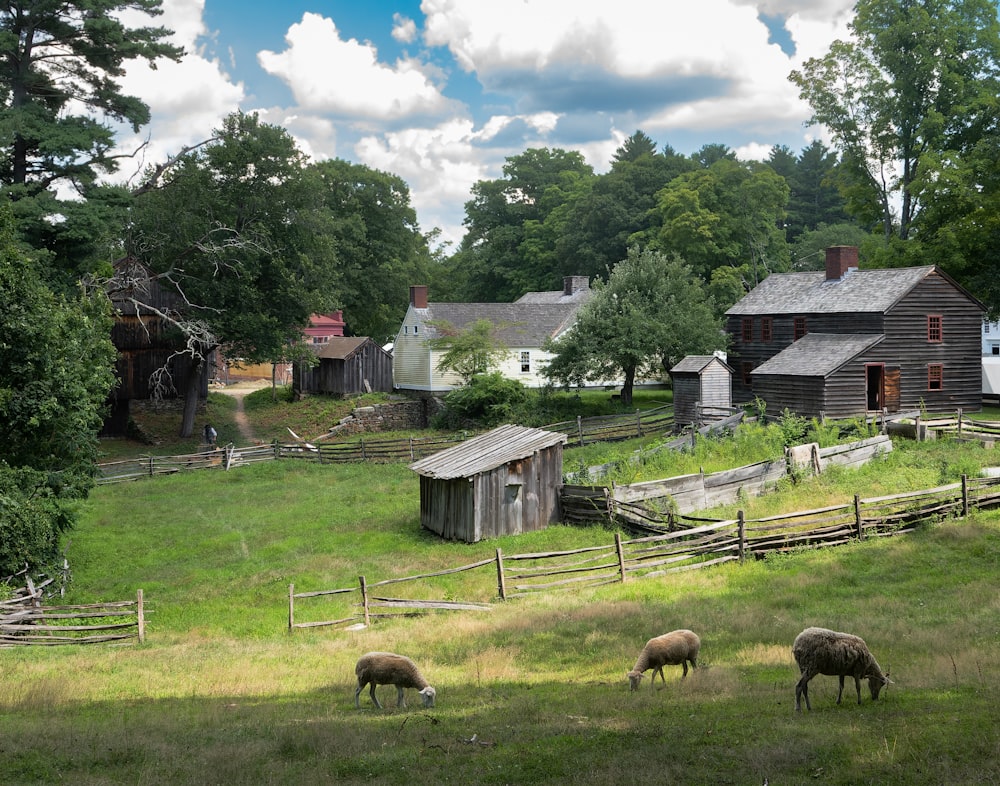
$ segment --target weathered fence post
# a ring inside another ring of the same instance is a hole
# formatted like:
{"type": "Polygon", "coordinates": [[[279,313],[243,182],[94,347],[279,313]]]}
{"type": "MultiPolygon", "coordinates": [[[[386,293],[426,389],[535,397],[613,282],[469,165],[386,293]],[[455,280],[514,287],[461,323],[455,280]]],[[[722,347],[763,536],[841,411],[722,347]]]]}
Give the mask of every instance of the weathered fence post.
{"type": "Polygon", "coordinates": [[[962,437],[963,426],[962,422],[963,418],[962,408],[958,408],[957,413],[957,428],[958,438],[961,439],[962,437]]]}
{"type": "Polygon", "coordinates": [[[856,494],[854,496],[854,507],[855,525],[858,539],[862,540],[864,536],[862,515],[861,514],[860,496],[856,494]]]}
{"type": "Polygon", "coordinates": [[[969,514],[969,501],[968,478],[966,474],[961,475],[962,507],[962,516],[966,518],[969,514]]]}
{"type": "Polygon", "coordinates": [[[739,510],[737,515],[738,527],[738,557],[741,564],[744,560],[746,543],[745,522],[745,514],[743,510],[739,510]]]}
{"type": "Polygon", "coordinates": [[[498,592],[501,600],[506,600],[506,590],[502,556],[501,548],[496,548],[496,559],[498,582],[498,592]]]}
{"type": "Polygon", "coordinates": [[[360,444],[361,450],[362,461],[366,461],[367,459],[365,447],[364,439],[363,436],[360,440],[360,444]]]}
{"type": "Polygon", "coordinates": [[[288,592],[288,629],[290,633],[294,628],[294,584],[290,582],[288,592]]]}
{"type": "Polygon", "coordinates": [[[642,435],[641,416],[641,412],[637,408],[636,413],[637,437],[641,437],[642,435]]]}
{"type": "Polygon", "coordinates": [[[409,451],[411,463],[414,460],[413,441],[413,437],[409,437],[409,451]]]}
{"type": "Polygon", "coordinates": [[[626,569],[621,537],[620,533],[615,532],[615,543],[619,566],[620,575],[620,579],[623,584],[626,580],[626,569]]]}
{"type": "Polygon", "coordinates": [[[366,581],[365,576],[360,576],[359,579],[362,598],[364,621],[366,627],[370,627],[370,620],[369,601],[366,581]]]}
{"type": "Polygon", "coordinates": [[[582,416],[578,415],[577,418],[578,435],[580,447],[584,445],[584,441],[582,422],[582,416]]]}
{"type": "Polygon", "coordinates": [[[149,473],[150,477],[154,477],[154,459],[152,455],[149,455],[149,473]]]}
{"type": "Polygon", "coordinates": [[[143,589],[137,589],[137,624],[138,640],[140,644],[144,643],[145,635],[144,601],[144,596],[143,589]]]}
{"type": "Polygon", "coordinates": [[[919,443],[921,440],[921,433],[920,429],[921,419],[920,413],[918,413],[915,418],[915,440],[919,443]]]}

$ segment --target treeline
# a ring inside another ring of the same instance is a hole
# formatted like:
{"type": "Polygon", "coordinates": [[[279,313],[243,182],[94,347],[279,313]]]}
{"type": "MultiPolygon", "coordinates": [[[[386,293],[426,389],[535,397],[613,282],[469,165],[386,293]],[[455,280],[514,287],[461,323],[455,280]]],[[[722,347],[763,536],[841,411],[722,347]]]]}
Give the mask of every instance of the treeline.
{"type": "Polygon", "coordinates": [[[786,147],[775,146],[766,162],[742,161],[724,144],[708,144],[690,156],[681,155],[668,145],[660,147],[640,129],[617,149],[607,173],[597,174],[578,152],[547,148],[531,149],[507,159],[501,179],[477,182],[466,208],[466,235],[459,249],[442,265],[449,274],[436,285],[435,299],[475,302],[513,301],[526,291],[561,289],[563,276],[578,275],[607,278],[608,270],[625,258],[631,245],[678,255],[709,285],[714,299],[723,310],[771,272],[822,268],[822,249],[835,244],[861,245],[871,230],[852,219],[838,187],[841,166],[837,155],[817,140],[796,155],[786,147]]]}

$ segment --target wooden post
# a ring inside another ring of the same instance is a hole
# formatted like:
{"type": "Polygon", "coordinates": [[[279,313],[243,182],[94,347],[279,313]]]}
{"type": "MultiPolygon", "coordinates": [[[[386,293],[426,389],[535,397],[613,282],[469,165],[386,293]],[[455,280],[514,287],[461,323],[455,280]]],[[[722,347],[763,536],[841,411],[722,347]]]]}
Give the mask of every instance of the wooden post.
{"type": "Polygon", "coordinates": [[[920,425],[921,417],[919,413],[915,416],[915,438],[917,442],[921,442],[920,433],[920,425]]]}
{"type": "Polygon", "coordinates": [[[149,458],[149,474],[151,478],[154,474],[154,459],[152,455],[150,455],[149,458]]]}
{"type": "Polygon", "coordinates": [[[363,436],[360,440],[361,451],[362,461],[363,461],[367,460],[364,441],[363,436]]]}
{"type": "Polygon", "coordinates": [[[137,589],[137,622],[138,640],[140,644],[144,643],[145,637],[144,601],[144,596],[143,589],[137,589]]]}
{"type": "Polygon", "coordinates": [[[968,475],[964,474],[961,476],[962,506],[962,516],[966,518],[969,514],[969,502],[968,479],[968,475]]]}
{"type": "Polygon", "coordinates": [[[860,497],[856,493],[854,496],[854,505],[855,525],[858,539],[862,540],[864,536],[863,525],[861,512],[860,497]]]}
{"type": "Polygon", "coordinates": [[[496,548],[496,559],[498,582],[498,592],[501,600],[506,600],[506,590],[504,572],[501,548],[496,548]]]}
{"type": "Polygon", "coordinates": [[[293,630],[294,626],[294,584],[290,583],[288,591],[288,629],[290,633],[293,630]]]}
{"type": "Polygon", "coordinates": [[[583,446],[584,442],[583,432],[582,425],[582,416],[578,415],[577,418],[578,433],[579,441],[580,446],[583,446]]]}
{"type": "Polygon", "coordinates": [[[618,558],[620,575],[620,579],[623,584],[626,580],[626,572],[624,555],[620,533],[615,532],[615,545],[618,558]]]}
{"type": "Polygon", "coordinates": [[[365,576],[360,576],[359,579],[362,598],[364,621],[366,627],[370,626],[370,614],[367,587],[365,576]]]}
{"type": "Polygon", "coordinates": [[[743,510],[739,510],[737,518],[738,524],[738,555],[740,563],[744,562],[746,544],[745,521],[745,514],[743,510]]]}
{"type": "Polygon", "coordinates": [[[703,425],[702,420],[702,402],[697,400],[694,404],[694,421],[693,425],[695,429],[703,425]]]}
{"type": "Polygon", "coordinates": [[[413,441],[413,437],[409,437],[409,449],[411,463],[414,460],[413,441]]]}
{"type": "Polygon", "coordinates": [[[962,408],[958,408],[957,413],[957,422],[958,438],[961,439],[962,437],[963,426],[962,421],[963,417],[962,408]]]}

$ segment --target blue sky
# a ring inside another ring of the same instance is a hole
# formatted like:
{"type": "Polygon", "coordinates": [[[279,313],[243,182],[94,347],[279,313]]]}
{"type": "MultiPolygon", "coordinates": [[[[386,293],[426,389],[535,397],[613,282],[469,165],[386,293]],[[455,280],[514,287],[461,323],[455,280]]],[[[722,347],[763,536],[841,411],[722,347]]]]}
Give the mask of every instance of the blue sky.
{"type": "Polygon", "coordinates": [[[154,119],[139,137],[122,137],[122,147],[146,141],[145,163],[157,161],[207,137],[223,117],[236,109],[259,112],[266,121],[286,127],[306,153],[317,159],[338,157],[397,174],[408,183],[423,232],[439,227],[445,240],[458,243],[465,204],[475,181],[500,177],[505,159],[534,146],[578,150],[597,171],[605,171],[616,148],[637,129],[686,155],[711,142],[730,146],[744,159],[762,159],[775,143],[799,151],[823,131],[803,125],[809,113],[786,76],[807,58],[824,55],[833,39],[846,36],[853,0],[600,0],[163,0],[164,15],[156,22],[170,28],[188,53],[182,62],[150,70],[143,64],[130,65],[124,87],[149,102],[154,119]]]}

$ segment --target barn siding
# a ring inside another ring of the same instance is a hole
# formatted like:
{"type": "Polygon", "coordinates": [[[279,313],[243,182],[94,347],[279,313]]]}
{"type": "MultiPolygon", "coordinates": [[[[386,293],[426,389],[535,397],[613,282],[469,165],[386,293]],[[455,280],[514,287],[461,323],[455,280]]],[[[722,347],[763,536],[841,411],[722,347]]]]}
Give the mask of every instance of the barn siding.
{"type": "Polygon", "coordinates": [[[420,476],[422,526],[447,539],[472,542],[539,530],[560,518],[560,491],[562,484],[562,444],[559,443],[518,461],[513,461],[469,478],[439,479],[420,476]]]}
{"type": "Polygon", "coordinates": [[[674,412],[675,424],[684,425],[694,423],[696,419],[696,402],[700,400],[701,388],[699,375],[690,373],[678,373],[673,375],[673,392],[674,412]]]}

